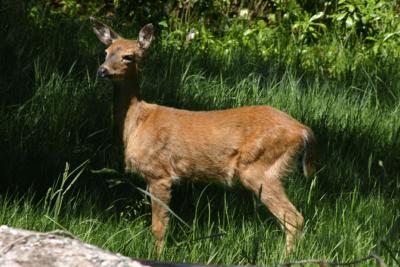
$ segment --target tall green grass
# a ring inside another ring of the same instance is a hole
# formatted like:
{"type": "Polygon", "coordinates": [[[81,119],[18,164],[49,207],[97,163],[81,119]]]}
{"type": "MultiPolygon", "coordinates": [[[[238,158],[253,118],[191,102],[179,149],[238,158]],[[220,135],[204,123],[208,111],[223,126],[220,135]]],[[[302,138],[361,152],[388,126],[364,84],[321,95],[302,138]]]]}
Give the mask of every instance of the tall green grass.
{"type": "MultiPolygon", "coordinates": [[[[304,70],[300,59],[289,53],[297,47],[288,47],[281,37],[272,35],[271,43],[284,54],[275,53],[265,58],[243,47],[225,55],[216,50],[201,51],[189,46],[178,49],[156,42],[141,64],[141,86],[145,101],[193,110],[223,109],[248,105],[271,105],[288,113],[314,130],[317,136],[319,153],[316,176],[308,180],[296,172],[286,178],[288,194],[307,219],[304,237],[295,253],[287,258],[283,255],[284,236],[275,220],[251,193],[238,186],[228,190],[217,185],[185,184],[175,186],[171,207],[191,228],[186,227],[176,219],[172,219],[162,260],[226,264],[249,264],[270,265],[284,260],[317,257],[344,261],[366,255],[374,248],[392,267],[397,263],[382,245],[382,239],[393,251],[394,257],[400,259],[398,238],[385,236],[399,216],[400,171],[400,105],[399,68],[395,57],[362,58],[359,51],[350,51],[340,45],[340,38],[333,33],[324,42],[338,45],[337,64],[356,67],[334,78],[319,71],[304,70]]],[[[122,182],[112,173],[106,174],[90,171],[106,167],[123,171],[122,150],[112,144],[111,117],[111,84],[105,80],[97,80],[94,72],[103,59],[103,48],[91,31],[89,23],[61,18],[48,24],[35,24],[25,16],[23,2],[6,0],[0,11],[0,35],[5,41],[0,43],[1,98],[0,103],[0,224],[45,231],[56,228],[67,230],[83,240],[129,256],[141,258],[156,258],[149,226],[150,220],[149,199],[129,184],[122,182]],[[54,185],[58,177],[73,178],[64,172],[67,161],[72,169],[89,161],[71,187],[54,185]]],[[[145,185],[137,176],[129,177],[135,186],[144,189],[145,185]]],[[[120,28],[129,35],[135,36],[137,30],[120,28]]]]}
{"type": "MultiPolygon", "coordinates": [[[[190,228],[186,227],[173,217],[167,236],[166,248],[159,258],[155,251],[149,225],[150,219],[150,200],[144,196],[143,200],[126,206],[118,212],[114,209],[98,209],[98,199],[88,192],[68,194],[63,203],[59,201],[62,217],[48,211],[46,201],[35,202],[31,191],[20,200],[8,195],[0,197],[0,223],[22,228],[44,231],[59,229],[69,232],[82,240],[112,251],[136,258],[147,258],[167,261],[194,262],[209,264],[256,264],[262,266],[269,266],[292,259],[316,258],[347,261],[367,255],[373,250],[381,256],[389,266],[395,266],[396,262],[382,243],[391,249],[393,255],[398,259],[399,253],[396,249],[400,245],[398,237],[387,235],[393,225],[395,218],[399,218],[399,199],[388,200],[384,195],[376,192],[365,197],[357,189],[347,194],[341,194],[334,198],[319,196],[314,187],[306,188],[303,182],[296,180],[291,183],[288,191],[294,201],[307,218],[303,236],[294,254],[287,257],[284,253],[284,236],[275,220],[265,210],[258,200],[239,187],[228,191],[203,185],[202,190],[188,190],[185,194],[174,195],[172,207],[189,223],[190,228]],[[185,198],[194,198],[194,203],[182,205],[182,196],[186,194],[185,198]],[[193,208],[188,212],[188,206],[193,208]],[[248,202],[243,202],[244,197],[248,202]]],[[[371,261],[358,266],[371,266],[371,261]]]]}

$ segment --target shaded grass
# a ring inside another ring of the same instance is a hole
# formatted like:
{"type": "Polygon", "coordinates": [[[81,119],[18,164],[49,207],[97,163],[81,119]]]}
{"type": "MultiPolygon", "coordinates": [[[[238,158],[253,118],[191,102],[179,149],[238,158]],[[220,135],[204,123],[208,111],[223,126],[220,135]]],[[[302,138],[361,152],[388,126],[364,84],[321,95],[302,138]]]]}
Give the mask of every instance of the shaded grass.
{"type": "MultiPolygon", "coordinates": [[[[300,81],[291,75],[289,71],[279,80],[272,79],[254,74],[238,79],[231,77],[227,80],[222,77],[213,77],[197,72],[190,64],[186,64],[184,73],[174,87],[169,87],[164,82],[169,80],[170,76],[157,78],[143,75],[142,90],[147,100],[164,104],[177,101],[174,106],[195,110],[223,109],[233,107],[268,104],[286,112],[312,128],[317,134],[319,145],[319,166],[322,177],[330,176],[334,179],[324,179],[323,191],[334,191],[351,190],[356,185],[361,185],[361,191],[367,191],[376,186],[398,192],[400,183],[397,163],[400,158],[400,111],[399,106],[384,109],[376,107],[371,100],[371,95],[353,96],[346,87],[336,91],[325,90],[330,84],[321,85],[313,84],[303,87],[300,81]]],[[[55,72],[51,73],[42,71],[38,68],[35,80],[35,94],[30,100],[12,111],[5,112],[2,133],[6,141],[3,155],[7,157],[11,163],[4,166],[4,183],[9,176],[10,181],[20,176],[20,185],[32,183],[24,175],[33,175],[34,181],[38,179],[46,186],[50,185],[55,172],[59,170],[66,161],[77,162],[90,158],[94,167],[110,166],[122,169],[120,151],[110,146],[111,141],[110,100],[112,92],[107,81],[99,83],[88,75],[77,80],[71,72],[64,76],[55,72]],[[30,169],[37,169],[36,173],[30,173],[30,169]],[[16,164],[22,165],[16,170],[16,164]]]]}

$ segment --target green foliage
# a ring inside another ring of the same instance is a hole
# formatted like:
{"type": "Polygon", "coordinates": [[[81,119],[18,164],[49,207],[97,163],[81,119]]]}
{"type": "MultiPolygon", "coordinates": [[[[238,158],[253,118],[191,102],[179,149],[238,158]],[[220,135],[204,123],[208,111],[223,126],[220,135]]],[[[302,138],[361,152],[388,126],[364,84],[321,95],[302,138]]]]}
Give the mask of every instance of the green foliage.
{"type": "Polygon", "coordinates": [[[352,0],[340,0],[338,4],[336,13],[332,15],[334,21],[355,33],[360,34],[366,35],[366,36],[375,34],[378,30],[382,30],[383,27],[386,23],[385,19],[393,19],[395,13],[391,13],[389,8],[390,4],[384,1],[368,0],[370,1],[352,0]],[[388,14],[390,18],[387,18],[388,14]]]}
{"type": "Polygon", "coordinates": [[[303,16],[303,20],[295,22],[292,27],[292,31],[296,36],[299,41],[304,42],[309,42],[309,40],[314,40],[318,39],[321,35],[320,29],[321,30],[326,30],[327,28],[325,24],[323,23],[316,22],[324,16],[324,12],[318,12],[318,13],[310,17],[307,13],[303,16]]]}
{"type": "MultiPolygon", "coordinates": [[[[90,15],[104,15],[129,25],[141,25],[150,22],[160,27],[163,44],[175,47],[185,45],[185,39],[191,29],[196,35],[196,42],[201,49],[222,51],[226,54],[232,54],[238,46],[246,45],[246,48],[257,52],[260,48],[267,61],[269,53],[264,52],[270,48],[265,46],[266,40],[261,38],[272,31],[285,41],[282,45],[286,46],[291,53],[284,51],[285,56],[292,62],[300,57],[300,61],[306,61],[303,65],[307,71],[321,70],[325,74],[333,74],[332,78],[343,75],[346,70],[335,64],[335,56],[323,57],[327,55],[337,54],[336,49],[324,47],[324,43],[330,43],[334,39],[340,39],[345,49],[352,50],[355,43],[367,59],[369,54],[378,55],[399,55],[399,45],[400,19],[397,13],[398,5],[396,1],[360,0],[346,0],[322,2],[272,0],[268,1],[218,1],[208,0],[184,1],[180,0],[158,1],[131,1],[121,0],[109,1],[104,4],[95,0],[83,2],[74,0],[51,2],[45,1],[33,3],[28,10],[28,14],[39,27],[50,24],[60,15],[84,20],[90,15]],[[312,63],[306,58],[316,58],[319,63],[312,63]],[[317,50],[330,49],[325,54],[317,50]],[[255,32],[259,34],[248,34],[255,32]]],[[[363,61],[355,60],[356,63],[362,65],[363,61]]]]}
{"type": "Polygon", "coordinates": [[[321,6],[323,10],[313,11],[307,10],[295,1],[275,1],[271,2],[269,13],[267,17],[252,18],[236,16],[222,16],[219,23],[215,24],[206,19],[186,16],[179,17],[173,16],[167,18],[158,23],[161,30],[161,38],[163,46],[178,49],[186,48],[229,57],[236,54],[238,50],[245,48],[250,54],[260,55],[265,62],[275,57],[280,57],[288,64],[298,64],[306,72],[312,72],[325,78],[340,79],[348,76],[350,72],[356,73],[362,69],[379,68],[378,66],[387,64],[387,55],[394,63],[400,57],[399,40],[400,19],[396,12],[397,5],[393,2],[355,1],[350,1],[340,1],[336,4],[328,2],[321,6]],[[354,16],[358,20],[350,25],[350,20],[355,20],[354,16]],[[345,60],[349,56],[353,60],[345,60]]]}
{"type": "Polygon", "coordinates": [[[66,16],[70,18],[83,17],[96,12],[100,11],[102,7],[102,3],[97,0],[82,1],[76,0],[70,0],[50,1],[40,0],[30,4],[29,8],[27,10],[28,16],[34,20],[35,22],[39,22],[45,18],[50,18],[48,19],[53,20],[57,17],[62,16],[66,16]]]}

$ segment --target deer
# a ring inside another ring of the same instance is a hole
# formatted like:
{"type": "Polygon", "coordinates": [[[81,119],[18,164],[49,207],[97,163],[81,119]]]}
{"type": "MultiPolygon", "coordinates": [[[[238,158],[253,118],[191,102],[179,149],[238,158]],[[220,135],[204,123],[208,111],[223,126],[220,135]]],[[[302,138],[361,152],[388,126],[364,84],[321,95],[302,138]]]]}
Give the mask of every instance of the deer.
{"type": "Polygon", "coordinates": [[[154,39],[154,30],[152,24],[145,25],[139,32],[137,40],[125,39],[108,26],[95,18],[90,17],[94,32],[100,42],[107,46],[105,61],[98,67],[97,76],[111,79],[113,86],[113,122],[123,143],[125,171],[141,174],[147,184],[151,199],[151,227],[157,250],[160,254],[164,246],[164,237],[169,221],[168,207],[171,197],[171,185],[182,180],[193,181],[219,182],[229,186],[238,182],[259,196],[261,201],[277,219],[285,231],[286,237],[285,243],[286,253],[291,253],[304,223],[303,216],[290,201],[285,192],[282,180],[292,168],[299,155],[303,156],[302,165],[305,176],[310,176],[314,170],[316,140],[312,130],[285,113],[270,106],[248,106],[224,110],[208,111],[190,111],[145,102],[141,97],[139,85],[139,62],[154,39]]]}

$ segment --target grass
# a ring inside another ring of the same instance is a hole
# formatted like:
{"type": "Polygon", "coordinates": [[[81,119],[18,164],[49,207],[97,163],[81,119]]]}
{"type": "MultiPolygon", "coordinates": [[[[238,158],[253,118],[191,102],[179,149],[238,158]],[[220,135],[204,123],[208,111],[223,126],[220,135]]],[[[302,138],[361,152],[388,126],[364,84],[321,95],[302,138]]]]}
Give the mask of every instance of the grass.
{"type": "MultiPolygon", "coordinates": [[[[171,207],[190,227],[173,218],[168,234],[166,249],[159,259],[167,261],[196,262],[210,264],[254,264],[267,266],[290,259],[319,258],[344,261],[367,255],[374,248],[389,266],[396,266],[400,257],[398,235],[388,233],[400,216],[400,173],[397,165],[400,159],[400,115],[398,63],[395,59],[368,58],[352,72],[334,79],[305,71],[296,64],[286,64],[277,56],[264,59],[244,48],[227,56],[188,49],[178,50],[156,44],[141,64],[142,74],[141,84],[144,98],[150,102],[194,110],[222,109],[247,105],[271,105],[288,113],[314,130],[318,139],[319,155],[316,176],[308,180],[296,171],[286,179],[288,194],[307,220],[303,238],[294,254],[287,257],[283,254],[284,235],[276,221],[251,193],[238,186],[228,189],[218,185],[184,184],[175,186],[171,207]]],[[[0,42],[1,70],[0,131],[0,165],[2,172],[0,182],[0,224],[42,231],[61,229],[71,232],[83,241],[136,258],[157,258],[150,230],[150,200],[131,185],[144,189],[144,183],[137,176],[129,177],[133,183],[127,183],[112,172],[104,173],[89,171],[104,168],[123,170],[121,150],[112,145],[110,106],[112,92],[108,81],[97,80],[94,72],[102,60],[102,47],[91,32],[89,25],[63,19],[47,27],[41,28],[33,24],[8,2],[11,7],[0,10],[1,34],[6,42],[0,42]],[[70,170],[64,169],[68,161],[70,170]]],[[[342,56],[338,59],[343,66],[352,65],[352,58],[342,56]]],[[[276,50],[289,53],[283,46],[276,50]]]]}
{"type": "MultiPolygon", "coordinates": [[[[323,196],[318,198],[314,189],[307,190],[299,181],[294,181],[289,188],[290,194],[307,218],[303,239],[294,254],[287,258],[284,254],[284,236],[277,223],[251,195],[238,188],[227,191],[221,188],[203,187],[203,190],[194,190],[189,197],[196,199],[195,203],[177,207],[176,202],[182,202],[179,195],[174,195],[175,208],[179,210],[180,215],[187,216],[185,220],[191,225],[189,229],[173,218],[168,234],[166,250],[158,259],[154,249],[153,239],[149,230],[150,210],[148,199],[128,205],[118,213],[113,210],[103,210],[98,208],[98,200],[88,193],[72,194],[62,205],[63,216],[56,218],[48,211],[44,202],[35,202],[31,194],[26,194],[24,198],[18,200],[7,195],[0,198],[0,223],[22,228],[46,231],[61,229],[70,232],[83,241],[135,258],[147,258],[183,262],[198,262],[208,264],[256,264],[262,266],[271,266],[276,263],[291,259],[318,258],[346,261],[367,255],[387,234],[395,219],[399,217],[399,200],[394,198],[390,201],[378,192],[363,198],[356,188],[352,193],[338,195],[335,199],[323,196]],[[189,213],[187,205],[193,207],[189,213]],[[247,199],[247,203],[242,200],[247,199]]],[[[376,248],[389,266],[396,265],[385,249],[376,248]]],[[[388,237],[387,241],[392,249],[400,245],[395,237],[388,237]]],[[[370,262],[359,266],[371,266],[370,262]]]]}

